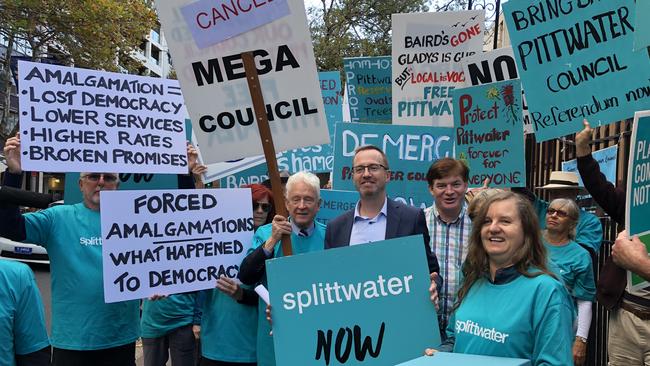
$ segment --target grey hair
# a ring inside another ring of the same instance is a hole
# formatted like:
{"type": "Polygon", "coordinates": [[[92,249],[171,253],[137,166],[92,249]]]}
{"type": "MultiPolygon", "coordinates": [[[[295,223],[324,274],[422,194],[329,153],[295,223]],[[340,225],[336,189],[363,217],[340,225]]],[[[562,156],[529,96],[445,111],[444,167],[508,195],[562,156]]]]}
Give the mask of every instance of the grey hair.
{"type": "Polygon", "coordinates": [[[571,221],[571,229],[568,234],[569,238],[572,240],[574,240],[576,236],[576,229],[579,219],[580,214],[580,210],[577,204],[574,200],[565,198],[558,198],[551,201],[548,207],[557,206],[557,208],[565,210],[567,212],[567,216],[571,221]]]}
{"type": "Polygon", "coordinates": [[[316,200],[320,199],[320,179],[314,174],[310,172],[306,171],[301,171],[296,173],[295,173],[288,178],[286,185],[285,198],[289,197],[288,196],[288,192],[291,191],[294,185],[299,182],[302,182],[312,187],[316,194],[316,200]]]}

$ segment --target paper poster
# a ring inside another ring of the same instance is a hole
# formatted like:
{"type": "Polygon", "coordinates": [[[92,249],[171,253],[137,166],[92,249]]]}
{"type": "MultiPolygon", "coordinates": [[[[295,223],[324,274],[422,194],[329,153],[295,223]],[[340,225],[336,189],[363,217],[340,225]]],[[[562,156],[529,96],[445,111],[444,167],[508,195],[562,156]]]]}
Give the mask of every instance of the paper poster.
{"type": "Polygon", "coordinates": [[[380,56],[376,57],[366,57],[344,58],[344,68],[347,82],[346,86],[350,116],[350,122],[373,123],[383,123],[390,124],[392,120],[391,58],[390,56],[380,56]]]}

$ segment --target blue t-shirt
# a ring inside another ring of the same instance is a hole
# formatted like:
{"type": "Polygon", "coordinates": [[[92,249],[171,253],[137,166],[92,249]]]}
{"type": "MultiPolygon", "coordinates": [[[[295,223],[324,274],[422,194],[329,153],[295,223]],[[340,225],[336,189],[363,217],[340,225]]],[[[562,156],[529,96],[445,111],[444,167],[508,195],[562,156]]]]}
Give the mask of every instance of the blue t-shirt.
{"type": "MultiPolygon", "coordinates": [[[[270,334],[271,328],[266,318],[266,305],[262,299],[259,300],[257,330],[257,359],[258,366],[275,366],[275,359],[273,339],[270,334]]],[[[315,221],[315,228],[309,237],[301,237],[292,232],[291,236],[292,248],[294,255],[317,251],[324,250],[325,225],[315,221]]],[[[251,252],[263,244],[271,236],[272,224],[269,224],[259,227],[253,238],[252,248],[248,251],[251,252]]],[[[283,256],[281,245],[278,243],[274,249],[274,258],[283,256]]],[[[266,278],[263,278],[263,282],[266,286],[266,278]]]]}
{"type": "Polygon", "coordinates": [[[141,335],[144,338],[156,338],[161,337],[178,328],[184,326],[191,324],[200,324],[199,316],[200,312],[196,293],[184,293],[171,295],[163,299],[152,301],[145,299],[143,303],[141,325],[142,332],[141,335]]]}
{"type": "MultiPolygon", "coordinates": [[[[594,215],[581,209],[578,223],[576,227],[576,236],[575,241],[580,244],[592,249],[597,254],[599,253],[603,238],[602,226],[599,219],[594,215]]],[[[535,199],[534,206],[538,216],[540,227],[543,231],[546,227],[546,213],[549,206],[548,202],[539,199],[535,199]]]]}
{"type": "Polygon", "coordinates": [[[594,301],[596,293],[591,257],[587,251],[574,241],[561,246],[557,246],[544,243],[549,253],[549,259],[554,263],[555,267],[550,267],[556,275],[562,278],[572,297],[578,300],[594,301]]]}
{"type": "Polygon", "coordinates": [[[134,300],[107,304],[104,302],[100,213],[86,208],[83,203],[57,206],[35,213],[25,214],[26,241],[41,245],[47,249],[51,264],[52,322],[51,342],[54,347],[72,350],[94,350],[121,346],[135,341],[139,336],[139,300],[134,300]]]}
{"type": "Polygon", "coordinates": [[[202,356],[211,360],[238,363],[256,363],[256,354],[257,314],[258,306],[240,304],[229,296],[218,289],[205,291],[206,295],[205,301],[202,307],[203,313],[201,325],[202,356]]]}
{"type": "Polygon", "coordinates": [[[0,260],[0,366],[15,366],[15,355],[25,355],[49,346],[49,342],[45,324],[44,309],[38,288],[35,281],[33,273],[29,267],[21,263],[4,260],[0,260]]]}
{"type": "Polygon", "coordinates": [[[572,347],[574,339],[572,330],[573,316],[571,301],[566,290],[562,284],[548,275],[541,275],[529,278],[522,275],[508,283],[495,285],[485,278],[477,280],[452,316],[447,330],[450,337],[456,337],[453,352],[491,356],[530,359],[533,365],[573,366],[572,347]]]}

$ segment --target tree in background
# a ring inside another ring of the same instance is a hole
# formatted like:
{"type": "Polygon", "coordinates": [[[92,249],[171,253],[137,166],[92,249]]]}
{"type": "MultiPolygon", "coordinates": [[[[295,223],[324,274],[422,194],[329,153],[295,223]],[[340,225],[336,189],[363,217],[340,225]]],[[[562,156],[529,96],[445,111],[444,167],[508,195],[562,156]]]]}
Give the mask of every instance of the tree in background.
{"type": "MultiPolygon", "coordinates": [[[[147,0],[1,0],[0,5],[0,35],[8,44],[7,50],[11,50],[16,43],[29,46],[32,61],[40,61],[45,58],[53,59],[62,64],[85,68],[117,71],[120,67],[131,72],[136,71],[142,64],[131,56],[139,47],[145,37],[156,24],[156,15],[147,0]]],[[[2,105],[8,106],[14,76],[11,70],[11,52],[6,52],[2,60],[3,67],[0,73],[0,93],[4,94],[2,105]]],[[[0,121],[0,139],[4,140],[15,132],[18,126],[9,126],[9,108],[5,106],[0,121]]]]}

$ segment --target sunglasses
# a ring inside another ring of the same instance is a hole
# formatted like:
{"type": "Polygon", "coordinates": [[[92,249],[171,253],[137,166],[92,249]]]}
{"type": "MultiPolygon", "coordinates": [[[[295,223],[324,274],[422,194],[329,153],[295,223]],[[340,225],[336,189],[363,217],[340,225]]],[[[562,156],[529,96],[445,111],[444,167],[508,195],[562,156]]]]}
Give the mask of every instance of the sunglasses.
{"type": "Polygon", "coordinates": [[[568,214],[566,211],[558,209],[549,208],[548,210],[547,208],[547,213],[549,216],[553,216],[554,214],[561,218],[565,218],[569,215],[568,214]]]}
{"type": "Polygon", "coordinates": [[[93,182],[97,182],[103,177],[104,182],[107,183],[116,183],[118,180],[118,176],[114,174],[102,173],[104,174],[96,173],[90,173],[92,174],[87,174],[82,177],[83,178],[88,179],[88,180],[93,182]]]}
{"type": "Polygon", "coordinates": [[[261,210],[268,213],[269,212],[271,208],[271,204],[267,203],[252,202],[253,207],[253,211],[257,211],[259,207],[260,208],[263,209],[261,210]]]}

